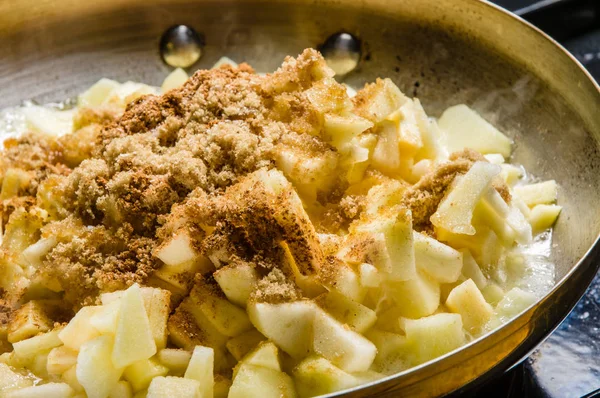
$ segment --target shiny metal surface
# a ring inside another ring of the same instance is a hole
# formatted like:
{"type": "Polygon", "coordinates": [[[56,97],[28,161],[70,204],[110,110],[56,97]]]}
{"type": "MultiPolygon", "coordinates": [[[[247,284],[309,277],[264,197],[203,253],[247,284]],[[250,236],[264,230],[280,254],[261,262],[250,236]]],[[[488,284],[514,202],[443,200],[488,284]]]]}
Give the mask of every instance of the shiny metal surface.
{"type": "Polygon", "coordinates": [[[363,55],[358,67],[343,80],[356,86],[380,76],[392,78],[406,94],[418,96],[429,113],[437,117],[445,107],[466,101],[518,142],[513,158],[537,176],[556,179],[560,186],[559,201],[564,207],[555,231],[553,258],[557,265],[557,286],[549,295],[509,324],[462,349],[410,371],[348,392],[349,397],[382,394],[386,396],[435,396],[465,389],[505,370],[530,352],[564,317],[580,297],[597,270],[599,249],[596,242],[600,226],[600,111],[600,90],[571,57],[532,27],[484,2],[469,0],[347,0],[342,3],[336,0],[211,0],[110,0],[92,2],[39,0],[0,2],[0,85],[3,89],[0,108],[31,98],[44,103],[72,96],[102,77],[159,84],[170,70],[161,60],[157,50],[161,33],[174,24],[188,24],[203,34],[206,40],[203,57],[191,68],[208,67],[223,55],[253,64],[260,72],[274,69],[287,54],[298,54],[304,47],[317,46],[330,35],[343,30],[357,35],[363,43],[363,55]]]}
{"type": "Polygon", "coordinates": [[[198,33],[192,28],[186,25],[174,25],[166,30],[162,35],[159,44],[159,51],[165,63],[172,67],[187,68],[191,66],[199,60],[202,54],[202,49],[203,41],[198,33]]]}

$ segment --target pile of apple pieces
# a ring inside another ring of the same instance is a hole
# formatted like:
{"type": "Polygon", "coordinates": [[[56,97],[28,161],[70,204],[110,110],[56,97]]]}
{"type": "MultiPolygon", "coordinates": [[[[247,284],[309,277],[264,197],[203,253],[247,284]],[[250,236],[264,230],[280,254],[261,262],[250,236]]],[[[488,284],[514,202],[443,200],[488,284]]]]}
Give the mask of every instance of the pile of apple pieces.
{"type": "MultiPolygon", "coordinates": [[[[438,240],[413,230],[410,211],[396,205],[403,188],[389,179],[368,189],[366,214],[352,225],[347,236],[316,234],[294,188],[298,174],[319,177],[328,162],[304,162],[300,173],[285,176],[277,171],[260,171],[246,178],[246,184],[276,198],[286,197],[285,218],[281,208],[271,209],[283,231],[302,230],[300,241],[282,241],[287,276],[302,290],[305,298],[291,302],[261,301],[252,296],[261,280],[249,264],[220,264],[213,276],[221,291],[217,292],[201,279],[171,316],[170,294],[181,294],[181,274],[197,272],[201,256],[184,230],[173,235],[155,254],[166,264],[156,274],[168,289],[132,287],[126,291],[102,295],[102,306],[84,307],[64,329],[54,329],[45,322],[41,303],[33,301],[21,308],[9,327],[9,339],[15,351],[0,356],[0,391],[8,397],[72,396],[85,392],[89,397],[122,396],[229,396],[233,397],[312,396],[348,388],[400,371],[458,348],[472,337],[528,307],[536,298],[516,288],[505,292],[487,273],[515,243],[527,244],[534,234],[551,226],[561,208],[555,205],[557,185],[552,181],[513,188],[513,203],[508,205],[491,186],[492,179],[500,177],[512,187],[521,174],[519,169],[503,162],[510,153],[510,141],[470,109],[462,105],[448,109],[438,123],[445,135],[433,135],[435,123],[424,118],[418,101],[407,102],[389,80],[377,82],[372,102],[361,113],[369,121],[339,142],[347,144],[360,135],[360,130],[377,126],[381,134],[376,140],[353,142],[368,152],[349,171],[349,179],[360,185],[367,166],[388,174],[404,174],[409,182],[444,160],[447,149],[462,149],[464,141],[487,156],[488,162],[478,162],[454,184],[432,218],[438,240]],[[332,263],[323,260],[331,240],[341,246],[332,263]],[[52,383],[33,386],[33,378],[12,369],[26,369],[52,383]],[[427,159],[412,163],[419,150],[427,153],[427,159]],[[232,379],[222,375],[235,365],[232,379]],[[169,341],[183,349],[167,348],[167,334],[169,341]]],[[[334,136],[357,121],[328,117],[326,126],[334,136]]],[[[212,253],[216,260],[224,254],[212,253]]]]}

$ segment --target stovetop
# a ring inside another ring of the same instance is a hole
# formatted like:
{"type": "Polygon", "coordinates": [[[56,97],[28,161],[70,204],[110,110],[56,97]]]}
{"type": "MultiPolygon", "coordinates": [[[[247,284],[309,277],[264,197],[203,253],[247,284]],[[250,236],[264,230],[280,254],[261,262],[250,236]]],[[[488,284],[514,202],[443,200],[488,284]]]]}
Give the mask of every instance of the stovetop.
{"type": "MultiPolygon", "coordinates": [[[[473,394],[478,397],[500,397],[504,398],[525,397],[559,398],[600,396],[600,272],[584,296],[566,319],[532,354],[529,358],[473,394]]],[[[600,81],[600,0],[587,1],[567,0],[492,0],[493,2],[519,14],[550,34],[562,44],[600,81]],[[541,3],[565,3],[550,12],[542,7],[537,10],[541,3]]]]}

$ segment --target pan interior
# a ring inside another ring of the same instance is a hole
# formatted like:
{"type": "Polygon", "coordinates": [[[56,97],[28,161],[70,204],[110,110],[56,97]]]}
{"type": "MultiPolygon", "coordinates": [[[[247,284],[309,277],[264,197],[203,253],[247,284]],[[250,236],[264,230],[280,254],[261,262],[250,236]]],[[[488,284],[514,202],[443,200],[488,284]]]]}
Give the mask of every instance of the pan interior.
{"type": "Polygon", "coordinates": [[[158,55],[158,42],[163,30],[176,23],[184,23],[194,27],[206,37],[204,56],[190,70],[208,67],[223,55],[252,64],[259,71],[271,71],[288,55],[295,55],[307,47],[315,47],[331,34],[343,30],[358,35],[363,41],[363,57],[357,69],[345,78],[345,82],[357,87],[378,77],[390,77],[407,95],[419,97],[429,115],[437,116],[449,105],[468,103],[516,141],[513,161],[523,165],[536,177],[556,180],[560,186],[559,202],[564,208],[555,229],[553,253],[557,279],[562,278],[593,243],[600,228],[600,203],[597,199],[600,187],[600,160],[597,135],[600,131],[600,120],[589,111],[589,89],[581,85],[566,86],[572,70],[560,69],[561,61],[552,66],[547,62],[561,53],[556,48],[551,55],[543,45],[530,55],[522,52],[535,44],[528,35],[537,35],[504,15],[488,20],[481,19],[489,6],[481,2],[447,1],[400,2],[386,6],[384,1],[374,1],[368,10],[360,1],[351,1],[341,6],[332,1],[298,3],[279,1],[267,4],[258,2],[178,2],[166,4],[155,1],[106,1],[99,9],[66,0],[68,11],[57,15],[45,2],[33,5],[25,19],[27,0],[5,13],[1,35],[0,84],[4,89],[0,107],[15,105],[28,98],[40,102],[59,101],[77,94],[103,76],[121,81],[132,80],[158,85],[169,71],[158,55]],[[20,14],[22,23],[13,23],[20,14]]]}

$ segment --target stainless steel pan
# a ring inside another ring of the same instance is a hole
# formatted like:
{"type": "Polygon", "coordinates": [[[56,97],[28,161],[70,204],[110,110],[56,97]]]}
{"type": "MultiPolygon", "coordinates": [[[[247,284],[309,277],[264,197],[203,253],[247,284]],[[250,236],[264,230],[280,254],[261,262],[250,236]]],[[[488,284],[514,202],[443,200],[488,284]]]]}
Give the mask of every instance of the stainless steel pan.
{"type": "Polygon", "coordinates": [[[555,230],[553,258],[557,265],[556,287],[542,300],[506,326],[460,350],[412,370],[347,392],[349,396],[383,394],[389,396],[434,396],[464,389],[504,370],[527,354],[564,318],[587,287],[598,266],[600,219],[600,89],[570,55],[533,27],[485,2],[470,0],[262,0],[106,0],[97,2],[74,0],[23,0],[0,2],[0,107],[18,104],[21,100],[56,101],[74,95],[101,77],[159,83],[169,71],[158,55],[158,40],[167,27],[181,23],[191,25],[206,37],[204,55],[193,68],[210,66],[222,55],[253,64],[259,71],[275,69],[286,54],[298,54],[303,48],[320,44],[330,34],[342,30],[357,34],[363,41],[363,56],[358,68],[345,79],[356,86],[380,76],[393,78],[402,90],[420,98],[429,114],[437,116],[448,105],[466,101],[518,142],[513,160],[522,164],[536,176],[556,179],[561,186],[559,200],[564,208],[555,230]]]}

